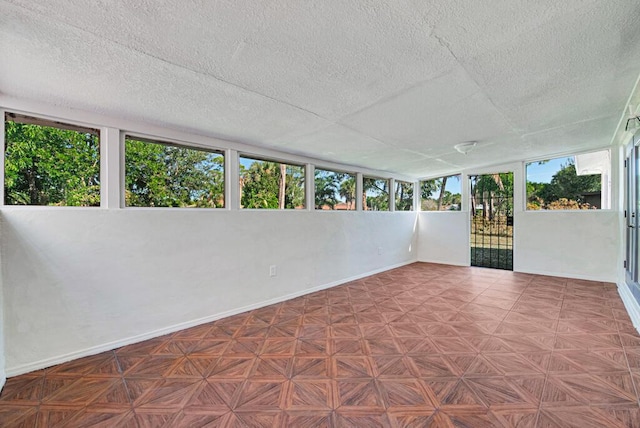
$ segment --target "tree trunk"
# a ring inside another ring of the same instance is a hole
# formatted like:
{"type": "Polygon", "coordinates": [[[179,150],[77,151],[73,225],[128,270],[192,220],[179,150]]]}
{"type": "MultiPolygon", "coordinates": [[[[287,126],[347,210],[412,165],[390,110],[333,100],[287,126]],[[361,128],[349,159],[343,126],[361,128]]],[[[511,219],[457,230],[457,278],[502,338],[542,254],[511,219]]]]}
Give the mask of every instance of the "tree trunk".
{"type": "Polygon", "coordinates": [[[278,199],[279,205],[278,209],[284,209],[285,207],[285,199],[286,177],[286,165],[281,163],[280,166],[280,170],[279,193],[278,199]]]}
{"type": "Polygon", "coordinates": [[[36,183],[35,173],[30,169],[27,174],[28,186],[30,201],[29,203],[33,205],[40,205],[39,194],[36,183]]]}
{"type": "Polygon", "coordinates": [[[442,180],[440,192],[438,201],[437,210],[440,211],[442,207],[443,197],[444,197],[447,179],[449,177],[443,177],[442,180]]]}
{"type": "Polygon", "coordinates": [[[501,191],[504,191],[504,185],[501,179],[500,174],[492,174],[492,177],[498,187],[501,191]]]}
{"type": "Polygon", "coordinates": [[[494,197],[493,192],[489,192],[489,219],[490,221],[494,220],[494,209],[495,211],[494,204],[494,197]]]}
{"type": "Polygon", "coordinates": [[[474,217],[476,213],[476,205],[475,192],[477,188],[473,186],[473,183],[471,183],[470,188],[471,209],[471,216],[474,217]]]}
{"type": "Polygon", "coordinates": [[[488,202],[487,193],[488,192],[484,191],[482,193],[482,198],[483,204],[482,202],[483,215],[483,219],[486,220],[488,219],[488,202]]]}

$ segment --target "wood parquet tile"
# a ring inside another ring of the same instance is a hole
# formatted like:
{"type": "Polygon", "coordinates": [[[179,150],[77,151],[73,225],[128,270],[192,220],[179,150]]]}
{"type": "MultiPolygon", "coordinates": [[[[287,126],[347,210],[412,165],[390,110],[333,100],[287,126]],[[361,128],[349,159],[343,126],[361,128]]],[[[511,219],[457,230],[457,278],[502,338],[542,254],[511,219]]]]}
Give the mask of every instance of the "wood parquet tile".
{"type": "Polygon", "coordinates": [[[9,379],[0,396],[0,426],[11,427],[364,427],[640,427],[640,338],[629,318],[613,284],[523,274],[492,270],[417,263],[395,270],[196,327],[9,379]]]}

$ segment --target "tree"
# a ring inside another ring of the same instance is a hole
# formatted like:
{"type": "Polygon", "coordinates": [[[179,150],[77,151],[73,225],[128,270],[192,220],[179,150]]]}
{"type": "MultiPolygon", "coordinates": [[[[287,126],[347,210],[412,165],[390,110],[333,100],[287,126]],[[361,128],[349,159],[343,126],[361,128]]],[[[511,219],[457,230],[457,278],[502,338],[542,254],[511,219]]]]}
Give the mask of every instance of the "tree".
{"type": "Polygon", "coordinates": [[[441,180],[440,187],[440,192],[438,200],[437,209],[439,211],[441,210],[447,181],[448,177],[444,176],[441,180]]]}
{"type": "Polygon", "coordinates": [[[23,205],[97,206],[100,202],[99,149],[99,136],[91,131],[83,132],[48,126],[21,123],[9,120],[5,124],[6,145],[5,158],[5,203],[12,205],[23,205]]]}
{"type": "Polygon", "coordinates": [[[461,176],[456,175],[454,176],[443,177],[436,179],[421,181],[420,188],[422,201],[421,205],[423,210],[436,210],[451,209],[454,205],[458,205],[458,210],[461,200],[461,195],[458,193],[452,194],[446,190],[447,183],[449,179],[453,178],[459,181],[461,176]],[[435,200],[434,196],[437,191],[439,196],[435,200]],[[451,196],[447,196],[448,193],[451,196]]]}
{"type": "Polygon", "coordinates": [[[363,185],[365,204],[368,210],[381,211],[389,211],[389,180],[370,178],[365,177],[363,180],[363,185]]]}
{"type": "Polygon", "coordinates": [[[413,184],[404,182],[398,180],[396,183],[395,202],[397,211],[410,211],[413,206],[413,184]]]}
{"type": "Polygon", "coordinates": [[[423,200],[432,198],[433,193],[440,188],[440,179],[434,179],[432,180],[428,180],[422,181],[420,187],[421,193],[421,197],[423,200]]]}
{"type": "Polygon", "coordinates": [[[218,153],[156,143],[127,139],[125,149],[125,201],[128,206],[167,207],[224,207],[224,189],[223,156],[218,153]]]}
{"type": "Polygon", "coordinates": [[[283,164],[283,169],[279,163],[266,161],[255,161],[247,168],[241,166],[241,205],[245,208],[277,209],[281,206],[287,209],[293,209],[304,206],[304,168],[299,166],[283,164]],[[284,192],[280,191],[284,182],[284,192]],[[282,176],[284,169],[284,180],[280,180],[282,176]]]}
{"type": "Polygon", "coordinates": [[[577,176],[574,163],[571,161],[565,165],[553,176],[549,185],[544,187],[541,197],[548,203],[564,198],[575,201],[580,203],[584,203],[584,193],[601,191],[601,175],[589,175],[577,176]]]}
{"type": "Polygon", "coordinates": [[[513,190],[513,174],[509,173],[500,173],[498,174],[488,174],[475,176],[471,183],[471,197],[472,211],[474,214],[478,203],[482,204],[482,217],[486,220],[493,220],[496,215],[505,216],[510,216],[513,212],[513,204],[512,200],[513,190]]]}
{"type": "Polygon", "coordinates": [[[339,193],[341,197],[345,199],[347,207],[347,209],[351,209],[352,205],[356,199],[356,181],[354,175],[349,175],[347,179],[343,180],[340,185],[339,193]]]}
{"type": "Polygon", "coordinates": [[[578,176],[575,167],[573,160],[569,160],[566,164],[562,165],[560,169],[553,175],[549,183],[543,183],[527,182],[527,205],[528,209],[587,209],[591,207],[587,203],[586,205],[584,196],[586,193],[599,192],[601,189],[601,175],[590,175],[578,176]]]}
{"type": "Polygon", "coordinates": [[[315,182],[315,209],[322,209],[326,206],[333,210],[338,202],[337,195],[339,190],[337,185],[341,178],[336,174],[320,174],[316,173],[315,182]]]}

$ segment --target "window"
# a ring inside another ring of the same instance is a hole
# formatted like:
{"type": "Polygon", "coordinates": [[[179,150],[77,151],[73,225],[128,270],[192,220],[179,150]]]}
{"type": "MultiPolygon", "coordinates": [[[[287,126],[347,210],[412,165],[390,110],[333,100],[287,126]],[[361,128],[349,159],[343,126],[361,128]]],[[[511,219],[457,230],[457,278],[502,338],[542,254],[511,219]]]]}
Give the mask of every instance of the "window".
{"type": "Polygon", "coordinates": [[[608,150],[529,163],[526,166],[527,210],[580,210],[609,208],[610,202],[609,196],[610,154],[608,150]]]}
{"type": "Polygon", "coordinates": [[[131,137],[126,137],[125,142],[125,205],[131,207],[180,207],[219,208],[225,206],[224,193],[224,158],[221,153],[197,148],[190,148],[168,143],[131,137]]]}
{"type": "Polygon", "coordinates": [[[316,168],[314,177],[315,185],[315,209],[320,210],[356,210],[356,178],[354,174],[338,172],[329,170],[320,169],[316,168]]]}
{"type": "Polygon", "coordinates": [[[99,134],[98,130],[10,113],[5,113],[5,204],[10,205],[81,206],[100,206],[100,173],[99,134]]]}
{"type": "Polygon", "coordinates": [[[363,206],[365,210],[376,211],[389,211],[389,180],[369,177],[363,177],[363,206]]]}
{"type": "Polygon", "coordinates": [[[241,208],[260,209],[305,209],[305,179],[304,166],[288,164],[240,156],[240,182],[241,208]]]}
{"type": "Polygon", "coordinates": [[[395,211],[413,211],[413,184],[408,182],[402,181],[395,181],[395,211]]]}
{"type": "Polygon", "coordinates": [[[421,211],[460,211],[461,207],[461,175],[453,175],[430,180],[420,181],[421,201],[421,211]]]}

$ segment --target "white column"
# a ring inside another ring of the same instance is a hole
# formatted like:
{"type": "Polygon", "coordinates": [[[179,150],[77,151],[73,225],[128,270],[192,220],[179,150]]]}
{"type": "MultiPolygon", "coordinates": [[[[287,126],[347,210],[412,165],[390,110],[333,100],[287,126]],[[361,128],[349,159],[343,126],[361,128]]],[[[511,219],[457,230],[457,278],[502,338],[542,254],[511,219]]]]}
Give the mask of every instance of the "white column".
{"type": "Polygon", "coordinates": [[[308,163],[305,169],[305,204],[306,210],[311,211],[315,210],[315,165],[308,163]]]}
{"type": "Polygon", "coordinates": [[[421,211],[421,196],[420,181],[417,181],[413,183],[413,190],[414,188],[413,197],[413,202],[414,210],[417,211],[421,211]]]}
{"type": "Polygon", "coordinates": [[[101,208],[116,209],[124,207],[124,140],[121,134],[120,129],[108,127],[101,128],[100,143],[100,152],[101,208]]]}
{"type": "Polygon", "coordinates": [[[364,209],[363,205],[363,174],[361,173],[356,173],[356,209],[357,211],[361,211],[364,209]]]}
{"type": "Polygon", "coordinates": [[[395,178],[390,178],[392,179],[388,179],[389,187],[389,211],[394,212],[395,210],[395,178]]]}
{"type": "Polygon", "coordinates": [[[240,172],[238,151],[229,149],[225,151],[225,208],[232,210],[240,210],[240,172]]]}

